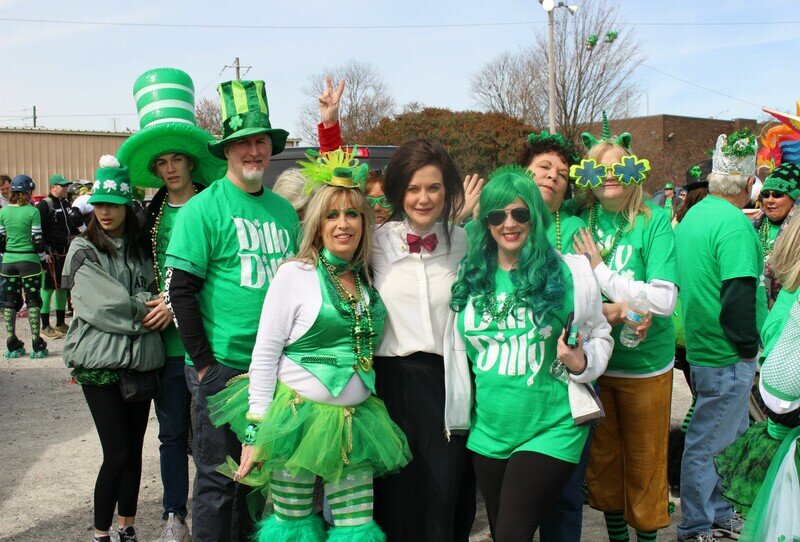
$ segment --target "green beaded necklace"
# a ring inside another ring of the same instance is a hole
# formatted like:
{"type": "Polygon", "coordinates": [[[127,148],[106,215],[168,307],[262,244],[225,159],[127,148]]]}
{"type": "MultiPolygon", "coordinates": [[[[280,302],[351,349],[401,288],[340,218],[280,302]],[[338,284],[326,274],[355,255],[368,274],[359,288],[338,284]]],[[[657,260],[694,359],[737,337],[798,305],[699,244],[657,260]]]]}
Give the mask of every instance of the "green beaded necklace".
{"type": "Polygon", "coordinates": [[[765,216],[759,228],[759,235],[763,252],[765,257],[769,256],[774,246],[774,240],[770,241],[769,239],[770,227],[770,222],[765,216]]]}
{"type": "MultiPolygon", "coordinates": [[[[606,265],[609,266],[610,258],[614,253],[623,233],[624,228],[627,224],[627,220],[623,216],[623,222],[621,226],[616,226],[616,218],[615,223],[616,231],[610,247],[601,249],[600,252],[601,257],[606,265]]],[[[596,242],[601,243],[603,242],[598,233],[598,210],[600,206],[600,203],[595,203],[591,208],[589,214],[588,226],[596,242]]]]}
{"type": "MultiPolygon", "coordinates": [[[[163,214],[165,209],[168,204],[169,194],[165,194],[165,195],[155,219],[153,227],[151,231],[151,246],[153,258],[153,265],[154,275],[157,287],[161,290],[162,280],[158,258],[158,252],[159,244],[162,234],[160,227],[163,214]]],[[[194,196],[198,193],[196,185],[194,187],[194,196]]]]}
{"type": "Polygon", "coordinates": [[[555,218],[556,242],[556,247],[559,252],[561,252],[561,234],[560,215],[560,211],[556,209],[554,218],[555,218]]]}
{"type": "Polygon", "coordinates": [[[364,298],[364,291],[359,270],[353,271],[356,294],[351,294],[344,286],[337,275],[345,271],[351,266],[345,265],[343,270],[341,264],[347,264],[324,248],[318,257],[339,295],[339,299],[343,308],[351,321],[350,337],[352,348],[360,368],[366,372],[371,371],[373,364],[373,347],[372,342],[376,335],[374,331],[371,311],[369,305],[364,298]]]}

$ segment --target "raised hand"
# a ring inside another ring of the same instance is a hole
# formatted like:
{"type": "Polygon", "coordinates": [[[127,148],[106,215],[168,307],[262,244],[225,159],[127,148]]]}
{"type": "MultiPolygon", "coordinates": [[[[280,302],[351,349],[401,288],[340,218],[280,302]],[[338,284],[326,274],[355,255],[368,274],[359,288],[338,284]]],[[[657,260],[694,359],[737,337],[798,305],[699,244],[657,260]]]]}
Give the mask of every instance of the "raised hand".
{"type": "Polygon", "coordinates": [[[325,75],[325,88],[319,98],[319,112],[321,121],[326,129],[338,123],[339,119],[339,110],[340,100],[345,87],[345,80],[341,80],[337,89],[333,89],[332,77],[325,75]]]}

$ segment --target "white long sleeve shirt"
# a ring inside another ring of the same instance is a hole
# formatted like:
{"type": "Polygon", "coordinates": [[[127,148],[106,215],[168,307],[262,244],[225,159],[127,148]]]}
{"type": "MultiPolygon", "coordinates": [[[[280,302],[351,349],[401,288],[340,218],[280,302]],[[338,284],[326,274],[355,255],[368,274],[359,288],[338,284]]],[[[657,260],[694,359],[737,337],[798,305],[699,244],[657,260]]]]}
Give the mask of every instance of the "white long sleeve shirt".
{"type": "Polygon", "coordinates": [[[443,225],[438,222],[430,232],[437,234],[438,244],[433,252],[409,253],[406,236],[410,231],[405,222],[389,222],[375,228],[373,237],[371,261],[374,277],[374,284],[387,308],[387,316],[382,339],[374,355],[395,357],[404,356],[417,352],[423,352],[443,355],[445,327],[450,313],[451,287],[456,278],[459,263],[465,254],[467,247],[466,233],[459,227],[454,228],[449,249],[445,241],[443,225]]]}
{"type": "Polygon", "coordinates": [[[303,336],[315,322],[322,306],[321,284],[315,267],[296,261],[287,261],[280,266],[271,283],[264,302],[249,372],[249,416],[259,418],[265,414],[273,399],[276,385],[278,380],[308,400],[322,403],[345,406],[360,404],[369,397],[370,391],[355,372],[341,393],[335,397],[328,390],[314,375],[284,355],[284,348],[303,336]]]}

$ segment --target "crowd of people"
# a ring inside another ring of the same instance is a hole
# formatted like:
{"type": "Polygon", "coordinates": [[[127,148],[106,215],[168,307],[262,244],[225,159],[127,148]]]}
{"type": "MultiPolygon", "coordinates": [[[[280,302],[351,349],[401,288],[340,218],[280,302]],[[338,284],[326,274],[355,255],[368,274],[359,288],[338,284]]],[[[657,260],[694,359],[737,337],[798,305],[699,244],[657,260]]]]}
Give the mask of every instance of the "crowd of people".
{"type": "Polygon", "coordinates": [[[673,367],[683,371],[694,398],[682,429],[679,541],[792,540],[800,537],[800,491],[797,440],[800,435],[800,220],[792,220],[800,200],[800,167],[792,160],[800,146],[800,134],[789,128],[766,138],[762,153],[748,130],[718,136],[712,159],[688,168],[685,187],[668,184],[655,202],[643,190],[651,164],[634,153],[631,134],[613,135],[604,113],[601,135],[582,134],[584,153],[560,134],[541,131],[521,141],[517,160],[483,178],[463,174],[446,149],[432,138],[416,137],[400,144],[384,170],[370,170],[341,139],[337,114],[345,81],[335,88],[329,78],[319,101],[320,149],[280,175],[272,191],[261,182],[271,156],[283,151],[289,133],[271,126],[264,81],[230,81],[220,85],[221,137],[216,138],[195,124],[193,80],[182,70],[159,67],[141,75],[132,88],[142,127],[116,153],[102,157],[89,195],[59,174],[50,178],[50,194],[35,207],[29,204],[35,181],[23,173],[1,182],[0,237],[8,358],[25,354],[14,320],[25,301],[33,339],[32,356],[47,356],[46,339],[64,337],[63,360],[83,392],[104,451],[94,491],[94,542],[134,542],[143,442],[152,400],[158,417],[163,498],[163,542],[214,541],[467,542],[476,512],[476,491],[482,494],[494,541],[579,541],[586,488],[589,506],[603,512],[610,541],[651,541],[670,524],[668,474],[673,367]],[[135,194],[145,188],[158,188],[147,207],[137,208],[135,194]],[[757,398],[768,419],[752,420],[747,406],[757,398]],[[195,474],[189,511],[189,439],[195,474]],[[757,165],[765,167],[762,185],[754,190],[757,165]]]}

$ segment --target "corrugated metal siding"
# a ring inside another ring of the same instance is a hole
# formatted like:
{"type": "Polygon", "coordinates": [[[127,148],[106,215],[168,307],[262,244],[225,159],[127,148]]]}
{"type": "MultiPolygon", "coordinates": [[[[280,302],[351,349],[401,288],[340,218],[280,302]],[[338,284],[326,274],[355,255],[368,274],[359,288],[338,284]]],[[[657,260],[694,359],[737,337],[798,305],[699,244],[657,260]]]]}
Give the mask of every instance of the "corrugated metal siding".
{"type": "MultiPolygon", "coordinates": [[[[71,180],[84,179],[93,180],[100,156],[107,154],[115,154],[123,142],[133,134],[116,132],[85,132],[62,130],[0,128],[0,174],[15,175],[24,173],[32,177],[36,184],[36,194],[44,194],[49,192],[48,179],[53,173],[61,173],[71,180]]],[[[287,142],[287,146],[297,146],[300,140],[296,138],[290,138],[287,142]]]]}
{"type": "Polygon", "coordinates": [[[82,179],[92,179],[100,157],[105,154],[115,154],[122,143],[131,134],[125,133],[111,133],[58,131],[7,129],[0,128],[0,172],[12,176],[23,173],[32,177],[37,185],[36,193],[43,194],[49,191],[47,180],[53,173],[61,173],[71,180],[82,179]]]}

